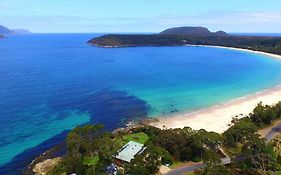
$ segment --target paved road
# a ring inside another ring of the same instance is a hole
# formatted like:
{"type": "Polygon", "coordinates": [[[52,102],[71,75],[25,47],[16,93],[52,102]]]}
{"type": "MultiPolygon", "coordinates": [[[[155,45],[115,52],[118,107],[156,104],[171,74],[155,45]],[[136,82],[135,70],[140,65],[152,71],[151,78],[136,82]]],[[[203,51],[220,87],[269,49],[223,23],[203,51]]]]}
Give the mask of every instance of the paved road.
{"type": "MultiPolygon", "coordinates": [[[[196,170],[202,169],[204,168],[204,164],[202,163],[197,163],[199,164],[188,166],[186,166],[180,167],[176,169],[172,170],[165,174],[166,175],[185,175],[183,174],[194,172],[196,170]]],[[[224,165],[229,164],[231,162],[230,158],[222,158],[221,160],[224,165]]]]}
{"type": "Polygon", "coordinates": [[[199,164],[190,166],[186,166],[180,167],[176,169],[172,170],[165,174],[166,175],[183,175],[187,173],[194,172],[196,170],[198,170],[204,168],[204,164],[202,163],[199,164]]]}
{"type": "MultiPolygon", "coordinates": [[[[179,167],[179,168],[170,171],[165,175],[182,175],[188,173],[195,172],[193,171],[198,170],[204,168],[204,164],[202,163],[200,163],[200,164],[188,166],[179,167]]],[[[266,134],[264,138],[265,138],[267,143],[272,140],[275,136],[281,133],[281,123],[271,128],[271,130],[266,134]]],[[[230,158],[224,158],[220,160],[222,160],[223,164],[229,164],[230,162],[230,158]]]]}
{"type": "Polygon", "coordinates": [[[276,135],[280,134],[281,130],[281,123],[271,128],[271,130],[266,134],[264,138],[266,139],[266,142],[268,142],[273,139],[276,135]]]}

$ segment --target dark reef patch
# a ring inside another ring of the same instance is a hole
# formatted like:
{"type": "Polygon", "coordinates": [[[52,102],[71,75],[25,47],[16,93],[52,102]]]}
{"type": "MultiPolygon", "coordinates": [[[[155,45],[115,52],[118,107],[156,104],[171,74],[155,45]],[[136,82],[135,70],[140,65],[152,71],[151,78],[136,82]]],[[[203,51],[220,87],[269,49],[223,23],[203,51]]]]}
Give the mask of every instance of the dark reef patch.
{"type": "MultiPolygon", "coordinates": [[[[88,112],[91,116],[89,123],[94,124],[103,124],[105,127],[105,129],[110,131],[115,129],[124,125],[124,121],[142,118],[146,117],[149,109],[150,109],[149,105],[143,100],[139,99],[135,96],[131,95],[124,91],[109,90],[109,89],[104,90],[100,90],[93,92],[82,90],[78,88],[71,88],[69,87],[65,89],[60,91],[56,95],[51,97],[48,101],[48,105],[51,111],[50,112],[58,113],[60,115],[57,115],[58,119],[63,119],[67,113],[63,111],[72,110],[77,110],[80,112],[88,112]]],[[[45,141],[40,144],[21,153],[14,157],[11,161],[0,168],[0,174],[11,175],[17,175],[22,173],[31,162],[45,151],[63,142],[67,135],[68,131],[64,131],[59,134],[45,141]]],[[[61,153],[60,151],[53,156],[62,155],[63,149],[61,153]]]]}
{"type": "MultiPolygon", "coordinates": [[[[65,131],[64,131],[57,135],[51,138],[32,148],[28,149],[14,157],[11,161],[4,165],[0,167],[0,174],[7,175],[18,175],[23,173],[23,172],[26,168],[32,161],[33,160],[40,155],[45,151],[59,144],[62,144],[69,130],[65,131]]],[[[66,151],[63,147],[60,149],[52,155],[53,156],[48,158],[50,158],[62,155],[66,151]]]]}
{"type": "MultiPolygon", "coordinates": [[[[110,89],[103,90],[99,90],[95,92],[84,92],[77,89],[66,89],[49,100],[49,105],[52,111],[63,111],[73,109],[83,112],[87,112],[91,115],[90,124],[103,124],[107,130],[112,130],[125,124],[122,121],[138,119],[139,118],[143,118],[147,116],[150,106],[143,100],[139,99],[135,96],[131,95],[124,91],[108,90],[110,89]]],[[[60,115],[61,118],[65,115],[60,115]]]]}

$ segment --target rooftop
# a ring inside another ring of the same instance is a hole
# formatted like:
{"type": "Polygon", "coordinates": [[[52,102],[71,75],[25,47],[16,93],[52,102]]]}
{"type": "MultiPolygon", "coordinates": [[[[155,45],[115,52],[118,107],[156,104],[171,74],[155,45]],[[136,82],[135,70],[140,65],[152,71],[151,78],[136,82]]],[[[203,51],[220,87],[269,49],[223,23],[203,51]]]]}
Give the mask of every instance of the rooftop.
{"type": "Polygon", "coordinates": [[[123,147],[119,152],[118,150],[118,154],[115,157],[115,158],[129,163],[133,158],[134,160],[135,155],[138,155],[142,153],[142,152],[147,148],[143,146],[145,145],[135,142],[131,141],[129,142],[125,145],[123,147]]]}

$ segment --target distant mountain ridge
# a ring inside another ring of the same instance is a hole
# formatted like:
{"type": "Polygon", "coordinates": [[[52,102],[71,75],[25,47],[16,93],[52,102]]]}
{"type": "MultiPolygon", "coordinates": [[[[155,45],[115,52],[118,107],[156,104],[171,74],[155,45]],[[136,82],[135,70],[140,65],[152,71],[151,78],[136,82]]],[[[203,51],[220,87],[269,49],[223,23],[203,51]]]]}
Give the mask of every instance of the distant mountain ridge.
{"type": "Polygon", "coordinates": [[[8,35],[12,34],[12,31],[6,27],[0,25],[0,35],[8,35]]]}
{"type": "Polygon", "coordinates": [[[8,36],[9,35],[14,35],[25,34],[29,34],[32,32],[27,31],[29,30],[21,29],[10,29],[4,26],[0,25],[0,35],[8,36]]]}
{"type": "Polygon", "coordinates": [[[223,31],[212,32],[207,29],[208,28],[202,27],[177,27],[173,28],[170,28],[163,31],[158,34],[163,35],[184,35],[201,36],[228,36],[230,35],[223,31]]]}
{"type": "Polygon", "coordinates": [[[24,29],[14,29],[11,31],[15,34],[22,34],[20,35],[24,34],[28,34],[32,33],[28,30],[24,29]]]}

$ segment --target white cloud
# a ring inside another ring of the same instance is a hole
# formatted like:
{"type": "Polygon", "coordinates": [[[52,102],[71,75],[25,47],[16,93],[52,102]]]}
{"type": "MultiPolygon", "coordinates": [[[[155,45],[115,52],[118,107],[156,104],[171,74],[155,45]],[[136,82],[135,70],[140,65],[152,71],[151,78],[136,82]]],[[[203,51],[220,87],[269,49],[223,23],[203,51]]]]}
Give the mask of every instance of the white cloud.
{"type": "Polygon", "coordinates": [[[281,23],[280,25],[281,17],[281,12],[271,12],[249,13],[231,13],[223,12],[225,13],[212,12],[195,16],[184,16],[178,17],[174,16],[166,17],[161,17],[157,20],[159,24],[165,26],[179,26],[183,25],[192,26],[204,26],[209,27],[214,30],[226,29],[229,31],[247,31],[248,28],[252,28],[254,26],[259,26],[259,28],[251,32],[281,32],[281,23]],[[280,27],[273,31],[272,26],[280,27]],[[230,28],[232,25],[233,29],[230,28]]]}
{"type": "Polygon", "coordinates": [[[223,30],[230,32],[281,32],[281,12],[259,12],[255,13],[227,12],[210,12],[194,16],[191,15],[181,16],[164,15],[156,17],[127,17],[105,18],[91,18],[75,16],[24,16],[20,17],[12,16],[1,16],[0,24],[7,25],[12,28],[27,28],[32,31],[51,32],[121,32],[158,32],[168,27],[185,26],[202,26],[210,28],[212,31],[223,30]]]}

